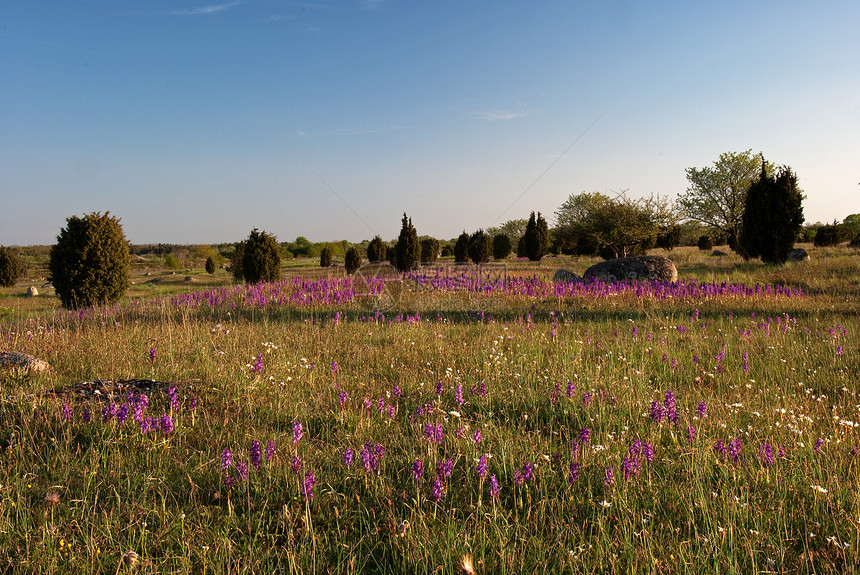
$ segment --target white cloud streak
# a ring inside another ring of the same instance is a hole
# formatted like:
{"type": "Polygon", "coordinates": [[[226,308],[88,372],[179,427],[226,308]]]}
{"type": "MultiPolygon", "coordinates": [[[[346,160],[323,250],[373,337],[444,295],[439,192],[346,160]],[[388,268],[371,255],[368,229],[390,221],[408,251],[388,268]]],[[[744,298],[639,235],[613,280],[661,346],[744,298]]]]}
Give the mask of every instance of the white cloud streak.
{"type": "Polygon", "coordinates": [[[240,1],[206,6],[195,8],[172,11],[171,14],[176,15],[206,15],[218,13],[240,5],[246,3],[246,0],[240,1]]]}

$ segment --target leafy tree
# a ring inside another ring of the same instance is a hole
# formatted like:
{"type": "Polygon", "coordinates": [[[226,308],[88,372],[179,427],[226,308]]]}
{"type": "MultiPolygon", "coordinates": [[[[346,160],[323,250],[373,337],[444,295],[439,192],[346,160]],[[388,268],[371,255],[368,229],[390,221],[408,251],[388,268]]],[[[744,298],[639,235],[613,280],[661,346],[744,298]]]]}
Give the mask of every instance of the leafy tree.
{"type": "Polygon", "coordinates": [[[538,261],[548,252],[549,238],[549,233],[547,223],[538,211],[537,218],[534,212],[531,212],[522,240],[522,250],[525,257],[532,261],[538,261]]]}
{"type": "Polygon", "coordinates": [[[661,227],[658,232],[656,241],[657,247],[670,251],[679,245],[680,245],[682,230],[678,224],[666,227],[661,227]]]}
{"type": "Polygon", "coordinates": [[[837,223],[835,220],[833,224],[826,224],[819,226],[815,234],[813,242],[816,247],[835,246],[839,244],[853,239],[854,234],[850,227],[843,224],[837,223]]]}
{"type": "Polygon", "coordinates": [[[82,217],[73,216],[67,219],[67,226],[61,230],[56,243],[51,249],[49,266],[54,287],[63,307],[69,309],[114,303],[124,295],[129,286],[130,256],[129,246],[118,218],[110,216],[107,211],[104,215],[97,213],[86,214],[82,217]]]}
{"type": "Polygon", "coordinates": [[[13,286],[24,271],[24,264],[22,259],[12,250],[0,245],[0,286],[9,287],[13,286]]]}
{"type": "Polygon", "coordinates": [[[361,264],[361,256],[359,250],[354,245],[346,251],[345,258],[345,267],[348,275],[352,275],[357,271],[361,264]]]}
{"type": "Polygon", "coordinates": [[[261,282],[273,282],[279,280],[281,271],[280,247],[275,236],[259,231],[255,228],[244,242],[241,263],[241,268],[244,279],[247,283],[255,284],[261,282]]]}
{"type": "Polygon", "coordinates": [[[741,254],[746,258],[760,257],[764,263],[784,264],[804,221],[802,205],[803,195],[797,184],[797,177],[789,167],[782,167],[775,176],[768,176],[765,162],[762,158],[762,168],[759,178],[747,192],[740,239],[741,254]]]}
{"type": "Polygon", "coordinates": [[[526,219],[512,219],[514,220],[509,220],[500,225],[487,228],[486,233],[491,236],[494,237],[500,234],[505,234],[510,238],[512,245],[520,240],[524,235],[528,220],[526,219]]]}
{"type": "Polygon", "coordinates": [[[323,248],[320,254],[320,266],[326,268],[332,266],[332,250],[329,247],[323,248]]]}
{"type": "Polygon", "coordinates": [[[467,252],[470,258],[474,263],[479,264],[488,262],[492,254],[493,247],[492,238],[483,231],[483,229],[480,229],[470,236],[467,252]]]}
{"type": "Polygon", "coordinates": [[[709,235],[703,235],[699,237],[697,245],[700,251],[710,251],[713,247],[713,241],[709,235]]]}
{"type": "Polygon", "coordinates": [[[766,162],[763,166],[761,157],[748,150],[740,153],[722,153],[712,167],[698,168],[687,168],[686,173],[689,186],[685,194],[679,197],[678,202],[688,218],[701,222],[726,234],[730,248],[737,249],[741,229],[746,197],[748,190],[763,169],[769,174],[774,167],[766,162]]]}
{"type": "Polygon", "coordinates": [[[209,256],[206,260],[205,267],[205,271],[210,275],[215,273],[216,269],[215,261],[214,260],[212,256],[209,256]]]}
{"type": "Polygon", "coordinates": [[[440,243],[437,239],[430,237],[421,240],[421,257],[420,259],[423,264],[433,264],[436,260],[440,252],[440,243]]]}
{"type": "Polygon", "coordinates": [[[458,238],[454,246],[454,255],[456,263],[466,263],[468,260],[468,250],[470,239],[470,235],[464,231],[458,238]]]}
{"type": "Polygon", "coordinates": [[[420,260],[420,244],[418,240],[418,235],[412,223],[411,218],[407,218],[405,211],[402,220],[402,227],[395,248],[396,249],[395,266],[399,271],[404,272],[413,269],[420,260]]]}
{"type": "Polygon", "coordinates": [[[380,236],[376,235],[369,243],[367,249],[367,257],[370,262],[381,262],[387,260],[387,246],[380,236]]]}
{"type": "Polygon", "coordinates": [[[860,236],[860,214],[853,214],[846,216],[843,221],[843,225],[851,229],[854,234],[854,238],[860,236]]]}
{"type": "Polygon", "coordinates": [[[512,251],[513,246],[510,237],[504,233],[499,233],[492,238],[493,242],[493,257],[497,260],[502,260],[507,258],[512,251]]]}

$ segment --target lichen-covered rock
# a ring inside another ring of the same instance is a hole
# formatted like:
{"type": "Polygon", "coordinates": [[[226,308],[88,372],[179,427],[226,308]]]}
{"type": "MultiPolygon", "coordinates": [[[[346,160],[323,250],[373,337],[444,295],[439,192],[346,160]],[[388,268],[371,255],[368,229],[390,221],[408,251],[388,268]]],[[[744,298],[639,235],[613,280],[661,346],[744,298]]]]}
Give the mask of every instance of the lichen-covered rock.
{"type": "Polygon", "coordinates": [[[583,281],[582,277],[575,273],[565,269],[558,269],[555,273],[553,277],[553,283],[579,283],[583,281]]]}
{"type": "Polygon", "coordinates": [[[804,248],[796,248],[789,252],[787,259],[787,261],[796,262],[806,261],[811,258],[804,248]]]}
{"type": "Polygon", "coordinates": [[[21,371],[34,372],[42,372],[50,370],[51,366],[48,362],[26,353],[20,352],[0,352],[0,368],[7,369],[16,369],[21,371]]]}
{"type": "Polygon", "coordinates": [[[641,280],[671,282],[677,281],[678,275],[676,267],[671,260],[663,256],[640,256],[636,257],[620,258],[602,262],[589,267],[584,274],[584,279],[601,279],[611,281],[617,281],[630,280],[637,281],[641,280]]]}
{"type": "Polygon", "coordinates": [[[35,297],[39,295],[38,289],[34,286],[29,286],[27,290],[27,294],[25,294],[29,297],[35,297]]]}

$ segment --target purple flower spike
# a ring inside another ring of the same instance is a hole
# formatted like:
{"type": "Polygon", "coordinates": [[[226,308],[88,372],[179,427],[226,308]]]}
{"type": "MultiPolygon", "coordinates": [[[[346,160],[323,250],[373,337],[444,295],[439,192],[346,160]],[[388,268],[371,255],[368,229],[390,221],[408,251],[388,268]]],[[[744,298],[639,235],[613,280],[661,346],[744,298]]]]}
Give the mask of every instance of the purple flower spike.
{"type": "Polygon", "coordinates": [[[432,486],[432,496],[435,502],[437,503],[442,499],[444,488],[442,480],[437,476],[432,486]]]}
{"type": "Polygon", "coordinates": [[[230,466],[232,462],[232,453],[229,447],[225,447],[222,451],[221,458],[221,467],[222,471],[226,471],[230,466]]]}
{"type": "Polygon", "coordinates": [[[268,440],[266,447],[266,459],[268,463],[275,457],[276,453],[276,442],[273,440],[268,440]]]}
{"type": "Polygon", "coordinates": [[[489,493],[492,499],[497,499],[499,496],[501,490],[497,478],[495,474],[491,474],[489,484],[490,482],[489,489],[489,493]]]}
{"type": "Polygon", "coordinates": [[[479,478],[483,478],[486,474],[488,469],[487,462],[487,455],[483,454],[479,459],[478,463],[476,466],[476,472],[479,478]]]}
{"type": "Polygon", "coordinates": [[[304,433],[303,431],[303,427],[302,423],[298,421],[294,421],[292,431],[292,440],[294,444],[299,442],[298,441],[302,438],[304,433]]]}
{"type": "Polygon", "coordinates": [[[580,464],[575,461],[571,462],[569,469],[568,483],[572,485],[579,478],[580,474],[580,464]]]}
{"type": "Polygon", "coordinates": [[[700,401],[697,408],[697,414],[699,418],[703,418],[707,417],[707,405],[705,401],[700,401]]]}
{"type": "Polygon", "coordinates": [[[303,483],[302,492],[306,499],[312,499],[314,496],[312,491],[313,487],[317,484],[314,473],[310,472],[306,472],[303,483]]]}
{"type": "Polygon", "coordinates": [[[354,464],[354,453],[351,448],[347,448],[344,453],[343,460],[345,466],[350,467],[354,464]]]}
{"type": "Polygon", "coordinates": [[[64,421],[68,421],[71,419],[72,415],[72,407],[65,403],[62,406],[61,414],[62,418],[64,421]]]}
{"type": "Polygon", "coordinates": [[[261,445],[259,441],[255,440],[251,443],[250,453],[250,460],[251,464],[255,469],[259,469],[262,462],[262,458],[261,445]]]}
{"type": "Polygon", "coordinates": [[[174,430],[174,422],[169,414],[166,413],[162,415],[159,423],[161,430],[166,434],[171,434],[174,430]]]}
{"type": "Polygon", "coordinates": [[[245,481],[248,476],[248,471],[247,464],[243,461],[236,461],[236,466],[237,476],[240,481],[245,481]]]}
{"type": "Polygon", "coordinates": [[[413,477],[416,482],[420,480],[423,475],[424,470],[422,461],[420,459],[416,459],[412,465],[412,469],[413,477]]]}

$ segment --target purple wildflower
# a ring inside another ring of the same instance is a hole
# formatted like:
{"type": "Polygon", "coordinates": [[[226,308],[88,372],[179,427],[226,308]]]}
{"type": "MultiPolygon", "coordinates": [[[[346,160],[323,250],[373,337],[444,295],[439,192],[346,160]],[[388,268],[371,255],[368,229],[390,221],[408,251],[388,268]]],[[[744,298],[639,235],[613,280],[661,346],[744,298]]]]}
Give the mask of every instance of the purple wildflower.
{"type": "Polygon", "coordinates": [[[412,465],[412,469],[413,477],[416,482],[420,480],[423,475],[424,470],[422,461],[420,459],[416,459],[412,465]]]}
{"type": "Polygon", "coordinates": [[[473,434],[473,441],[476,445],[480,443],[482,439],[482,435],[480,429],[476,429],[473,434]]]}
{"type": "Polygon", "coordinates": [[[580,432],[579,437],[579,444],[583,444],[589,441],[590,437],[590,432],[589,428],[585,427],[583,427],[580,432]]]}
{"type": "Polygon", "coordinates": [[[226,471],[230,466],[232,462],[232,453],[229,447],[224,447],[222,451],[221,458],[221,467],[222,471],[226,471]]]}
{"type": "Polygon", "coordinates": [[[82,413],[82,419],[85,423],[89,423],[91,420],[91,413],[89,409],[85,407],[82,413]]]}
{"type": "Polygon", "coordinates": [[[514,478],[515,484],[520,487],[523,483],[525,478],[520,469],[521,468],[514,468],[514,478]]]}
{"type": "Polygon", "coordinates": [[[306,499],[312,499],[314,496],[312,491],[313,487],[317,484],[314,473],[308,471],[305,475],[302,488],[302,493],[306,499]]]}
{"type": "Polygon", "coordinates": [[[159,424],[160,428],[164,434],[171,434],[174,430],[174,423],[171,417],[168,413],[164,413],[160,419],[159,424]]]}
{"type": "Polygon", "coordinates": [[[642,451],[643,455],[648,463],[653,462],[654,456],[654,446],[650,442],[646,442],[643,447],[642,451]]]}
{"type": "Polygon", "coordinates": [[[771,467],[774,463],[773,452],[773,448],[769,442],[765,442],[764,444],[759,447],[759,456],[761,463],[766,467],[771,467]]]}
{"type": "Polygon", "coordinates": [[[236,470],[239,481],[245,481],[248,476],[248,471],[247,464],[241,460],[236,461],[236,470]]]}
{"type": "Polygon", "coordinates": [[[665,419],[666,415],[666,408],[662,406],[656,401],[652,401],[651,404],[650,414],[650,418],[655,422],[659,424],[665,419]]]}
{"type": "Polygon", "coordinates": [[[613,466],[608,466],[605,468],[604,479],[604,486],[608,488],[615,484],[614,475],[614,471],[613,466]]]}
{"type": "Polygon", "coordinates": [[[641,464],[640,460],[636,457],[623,457],[622,460],[622,467],[625,481],[627,481],[634,475],[639,475],[641,468],[641,464]]]}
{"type": "Polygon", "coordinates": [[[154,361],[156,357],[156,351],[155,347],[151,347],[149,351],[149,358],[151,362],[155,362],[154,361]]]}
{"type": "Polygon", "coordinates": [[[476,466],[476,472],[479,478],[483,478],[486,474],[488,469],[487,462],[487,454],[482,454],[476,466]]]}
{"type": "Polygon", "coordinates": [[[432,486],[432,496],[434,500],[437,503],[442,499],[444,487],[441,479],[437,476],[432,486]]]}
{"type": "Polygon", "coordinates": [[[155,423],[152,417],[144,417],[140,423],[141,429],[141,433],[144,434],[155,429],[155,423]]]}
{"type": "Polygon", "coordinates": [[[437,465],[437,476],[447,480],[451,476],[453,469],[454,463],[451,458],[446,458],[446,459],[439,461],[437,465]]]}
{"type": "Polygon", "coordinates": [[[251,464],[255,469],[259,469],[262,462],[262,458],[261,445],[259,441],[255,440],[251,442],[250,455],[250,460],[251,464]]]}
{"type": "Polygon", "coordinates": [[[464,401],[463,394],[463,388],[461,384],[460,385],[459,383],[455,389],[455,400],[458,406],[462,406],[464,401]]]}
{"type": "Polygon", "coordinates": [[[298,455],[294,455],[291,462],[291,470],[296,474],[298,474],[302,467],[303,463],[298,455]]]}
{"type": "Polygon", "coordinates": [[[402,393],[401,387],[399,385],[395,385],[393,389],[393,393],[394,397],[399,398],[401,397],[402,393]]]}
{"type": "Polygon", "coordinates": [[[523,479],[527,481],[534,481],[535,477],[534,476],[534,465],[530,461],[526,461],[522,468],[523,479]]]}
{"type": "Polygon", "coordinates": [[[740,437],[738,437],[730,442],[728,448],[728,454],[731,459],[735,465],[738,465],[742,447],[742,441],[740,437]]]}
{"type": "Polygon", "coordinates": [[[498,498],[500,491],[500,487],[497,478],[495,474],[491,474],[489,484],[489,492],[490,496],[494,499],[498,498]]]}
{"type": "Polygon", "coordinates": [[[707,405],[705,401],[700,401],[697,408],[697,414],[699,418],[703,418],[707,417],[707,405]]]}
{"type": "Polygon", "coordinates": [[[72,407],[65,403],[62,406],[61,415],[63,420],[66,421],[70,420],[72,416],[72,407]]]}
{"type": "Polygon", "coordinates": [[[262,357],[263,357],[262,353],[260,353],[252,367],[252,370],[257,373],[261,373],[263,368],[263,362],[262,357]]]}
{"type": "Polygon", "coordinates": [[[344,453],[343,460],[344,465],[348,467],[352,466],[354,462],[354,453],[351,448],[347,448],[344,453]]]}
{"type": "Polygon", "coordinates": [[[689,425],[687,429],[687,438],[689,443],[694,443],[696,435],[696,429],[693,425],[689,425]]]}
{"type": "Polygon", "coordinates": [[[302,423],[297,420],[293,422],[292,433],[292,440],[295,445],[298,441],[303,437],[303,427],[302,423]]]}
{"type": "Polygon", "coordinates": [[[179,399],[176,386],[171,386],[168,390],[168,396],[172,411],[178,411],[179,407],[179,399]]]}
{"type": "Polygon", "coordinates": [[[273,440],[268,440],[266,447],[266,458],[267,462],[271,461],[275,457],[276,453],[276,442],[273,440]]]}
{"type": "Polygon", "coordinates": [[[127,404],[122,404],[116,411],[116,418],[119,423],[123,424],[128,417],[129,409],[127,404]]]}
{"type": "Polygon", "coordinates": [[[436,392],[437,396],[441,396],[443,389],[443,385],[441,380],[437,382],[436,387],[436,392]]]}
{"type": "Polygon", "coordinates": [[[745,351],[742,355],[743,363],[743,370],[745,374],[749,374],[749,353],[745,351]]]}
{"type": "Polygon", "coordinates": [[[189,410],[191,411],[195,411],[198,406],[198,401],[195,395],[190,399],[189,406],[189,410]]]}
{"type": "Polygon", "coordinates": [[[589,392],[584,392],[582,395],[582,405],[587,407],[591,404],[593,397],[591,393],[589,392]]]}
{"type": "Polygon", "coordinates": [[[580,463],[574,461],[570,463],[568,479],[568,483],[572,485],[580,476],[580,463]]]}
{"type": "Polygon", "coordinates": [[[572,398],[574,394],[576,389],[576,385],[572,382],[568,382],[567,384],[566,393],[568,398],[572,398]]]}
{"type": "Polygon", "coordinates": [[[348,394],[346,390],[341,390],[339,393],[338,397],[340,405],[344,405],[346,403],[348,396],[348,394]]]}
{"type": "Polygon", "coordinates": [[[676,406],[676,402],[674,393],[672,390],[668,390],[665,394],[664,401],[664,405],[666,409],[666,413],[669,419],[673,424],[677,424],[678,420],[678,416],[676,406]]]}
{"type": "Polygon", "coordinates": [[[819,453],[823,445],[824,441],[822,438],[818,438],[814,446],[814,452],[819,453]]]}

